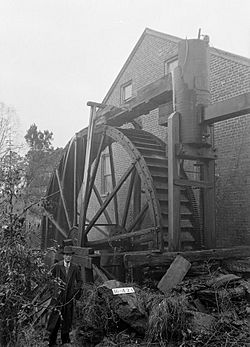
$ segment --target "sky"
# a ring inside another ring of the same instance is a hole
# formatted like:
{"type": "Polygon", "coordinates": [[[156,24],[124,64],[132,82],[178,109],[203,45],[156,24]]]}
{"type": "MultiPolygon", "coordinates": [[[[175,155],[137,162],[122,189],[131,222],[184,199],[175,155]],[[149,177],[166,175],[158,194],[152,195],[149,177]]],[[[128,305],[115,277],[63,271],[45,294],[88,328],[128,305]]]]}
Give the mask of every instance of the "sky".
{"type": "Polygon", "coordinates": [[[101,102],[144,30],[148,28],[186,39],[197,38],[199,28],[210,37],[210,45],[237,54],[250,58],[250,0],[244,0],[0,0],[0,101],[15,109],[20,125],[20,131],[24,134],[31,124],[35,123],[41,131],[47,129],[54,133],[54,147],[64,147],[75,133],[88,125],[90,111],[86,104],[90,101],[101,102]]]}

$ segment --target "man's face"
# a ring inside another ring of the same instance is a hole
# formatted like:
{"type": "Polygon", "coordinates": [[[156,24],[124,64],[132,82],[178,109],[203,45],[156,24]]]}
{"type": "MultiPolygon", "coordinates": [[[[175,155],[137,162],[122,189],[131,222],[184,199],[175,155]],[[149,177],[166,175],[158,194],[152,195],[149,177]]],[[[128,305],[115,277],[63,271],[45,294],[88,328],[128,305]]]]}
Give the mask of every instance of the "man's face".
{"type": "Polygon", "coordinates": [[[64,256],[63,256],[66,263],[67,263],[71,262],[72,256],[71,254],[64,254],[64,256]]]}

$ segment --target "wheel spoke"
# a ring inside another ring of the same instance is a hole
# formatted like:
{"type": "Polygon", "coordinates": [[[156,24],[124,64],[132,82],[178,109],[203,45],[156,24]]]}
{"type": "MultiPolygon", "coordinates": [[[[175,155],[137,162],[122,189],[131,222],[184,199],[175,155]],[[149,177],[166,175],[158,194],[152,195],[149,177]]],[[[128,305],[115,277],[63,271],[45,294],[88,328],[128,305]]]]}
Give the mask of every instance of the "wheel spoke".
{"type": "MultiPolygon", "coordinates": [[[[106,237],[107,237],[110,235],[98,226],[96,224],[95,226],[96,231],[97,230],[106,237]]],[[[90,222],[86,217],[86,222],[89,223],[90,222]]]]}
{"type": "Polygon", "coordinates": [[[71,230],[72,225],[71,225],[67,209],[66,204],[66,202],[64,196],[63,191],[60,180],[58,172],[58,170],[56,170],[56,175],[58,183],[60,193],[61,197],[61,201],[63,205],[64,211],[66,218],[69,230],[70,228],[71,230]]]}
{"type": "MultiPolygon", "coordinates": [[[[113,187],[113,190],[116,185],[115,171],[114,166],[113,153],[111,145],[108,146],[109,151],[110,161],[111,172],[112,182],[112,189],[113,187]]],[[[117,195],[115,195],[114,198],[114,202],[115,220],[116,224],[119,225],[118,205],[117,196],[117,195]]]]}
{"type": "Polygon", "coordinates": [[[87,190],[86,203],[85,202],[86,209],[87,209],[89,201],[94,183],[99,164],[102,151],[105,138],[105,133],[103,133],[102,136],[99,146],[97,155],[95,159],[93,167],[92,172],[90,179],[89,186],[85,189],[89,189],[87,190]]]}
{"type": "MultiPolygon", "coordinates": [[[[93,186],[93,190],[95,194],[97,199],[100,206],[102,206],[103,202],[103,201],[100,195],[98,190],[97,189],[95,185],[93,186]]],[[[106,209],[105,208],[103,212],[108,224],[112,224],[112,221],[106,209]]]]}
{"type": "Polygon", "coordinates": [[[141,225],[142,222],[145,216],[146,212],[148,208],[148,204],[146,201],[145,204],[143,206],[142,210],[140,212],[136,217],[133,222],[129,227],[127,230],[128,233],[135,229],[137,225],[141,225]]]}
{"type": "Polygon", "coordinates": [[[119,190],[128,177],[131,173],[134,167],[135,163],[132,163],[132,164],[126,171],[119,181],[115,188],[114,189],[109,195],[104,202],[101,207],[97,212],[84,232],[84,233],[86,237],[88,233],[98,219],[102,213],[106,208],[113,198],[114,196],[119,190]]]}
{"type": "Polygon", "coordinates": [[[51,222],[56,228],[64,238],[67,238],[67,234],[66,233],[55,220],[45,209],[45,213],[48,218],[51,222]]]}
{"type": "Polygon", "coordinates": [[[74,146],[74,180],[73,184],[74,184],[74,203],[73,212],[74,210],[73,219],[73,224],[76,225],[77,223],[77,137],[75,137],[74,146]]]}
{"type": "Polygon", "coordinates": [[[128,190],[125,204],[124,208],[124,212],[121,226],[123,227],[121,228],[125,228],[128,214],[129,209],[130,205],[131,198],[134,184],[136,172],[135,169],[134,169],[131,175],[129,186],[128,190]]]}

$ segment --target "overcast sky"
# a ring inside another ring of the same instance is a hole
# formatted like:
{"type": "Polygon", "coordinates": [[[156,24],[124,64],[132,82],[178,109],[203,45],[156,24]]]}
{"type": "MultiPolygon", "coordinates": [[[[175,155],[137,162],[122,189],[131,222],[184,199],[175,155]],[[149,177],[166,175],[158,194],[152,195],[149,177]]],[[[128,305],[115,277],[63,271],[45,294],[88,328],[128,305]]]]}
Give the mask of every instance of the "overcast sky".
{"type": "Polygon", "coordinates": [[[245,0],[0,0],[0,101],[14,107],[20,119],[23,129],[27,129],[35,122],[40,130],[48,129],[54,133],[54,146],[64,147],[74,133],[88,125],[89,110],[86,104],[88,100],[101,102],[130,53],[146,27],[182,38],[197,38],[199,28],[203,29],[201,33],[210,35],[210,45],[237,54],[250,57],[250,0],[245,0]]]}

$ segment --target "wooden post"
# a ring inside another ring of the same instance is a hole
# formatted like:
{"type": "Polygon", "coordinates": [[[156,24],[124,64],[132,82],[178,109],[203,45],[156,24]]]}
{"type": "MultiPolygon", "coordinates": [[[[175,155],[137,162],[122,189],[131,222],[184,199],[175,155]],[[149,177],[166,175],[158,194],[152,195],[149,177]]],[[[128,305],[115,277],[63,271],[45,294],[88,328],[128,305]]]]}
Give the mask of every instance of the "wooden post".
{"type": "Polygon", "coordinates": [[[91,105],[89,124],[87,138],[87,143],[85,159],[84,167],[84,171],[82,187],[82,195],[80,212],[79,225],[79,234],[78,245],[83,246],[84,246],[85,242],[84,233],[86,217],[86,208],[87,210],[86,202],[86,198],[88,194],[88,183],[90,178],[91,162],[91,155],[92,143],[94,127],[94,123],[96,116],[96,107],[95,105],[91,105]]]}
{"type": "Polygon", "coordinates": [[[169,251],[176,251],[180,249],[180,188],[174,184],[174,180],[178,178],[179,165],[178,160],[176,156],[176,146],[179,142],[179,113],[175,112],[168,119],[168,245],[169,251]]]}
{"type": "Polygon", "coordinates": [[[74,141],[74,184],[73,188],[74,200],[74,207],[73,222],[73,226],[77,225],[77,136],[75,136],[74,141]]]}
{"type": "Polygon", "coordinates": [[[92,265],[95,264],[96,266],[100,266],[100,256],[98,256],[94,255],[94,250],[91,248],[78,247],[74,246],[73,248],[75,253],[73,257],[73,261],[80,266],[81,266],[81,270],[82,278],[84,283],[92,283],[94,282],[93,271],[92,265]]]}
{"type": "Polygon", "coordinates": [[[82,197],[81,201],[80,214],[78,232],[79,236],[78,241],[78,245],[84,246],[86,242],[85,232],[84,234],[85,228],[87,208],[87,201],[89,190],[88,190],[90,178],[91,164],[91,155],[93,138],[94,128],[96,117],[96,108],[105,108],[106,105],[98,103],[92,102],[88,102],[87,105],[91,107],[89,122],[87,137],[87,145],[85,157],[84,167],[84,171],[82,187],[82,197]]]}
{"type": "Polygon", "coordinates": [[[209,182],[212,187],[204,189],[204,195],[203,193],[204,200],[203,205],[204,203],[204,244],[206,248],[216,248],[216,233],[215,210],[215,160],[209,160],[206,162],[204,162],[203,168],[203,172],[204,180],[209,182]]]}

